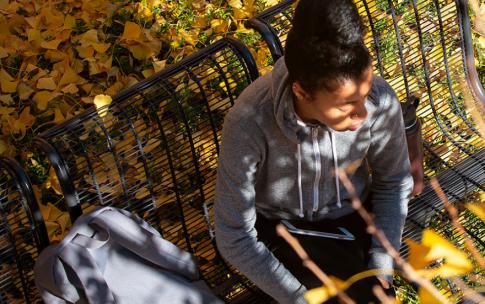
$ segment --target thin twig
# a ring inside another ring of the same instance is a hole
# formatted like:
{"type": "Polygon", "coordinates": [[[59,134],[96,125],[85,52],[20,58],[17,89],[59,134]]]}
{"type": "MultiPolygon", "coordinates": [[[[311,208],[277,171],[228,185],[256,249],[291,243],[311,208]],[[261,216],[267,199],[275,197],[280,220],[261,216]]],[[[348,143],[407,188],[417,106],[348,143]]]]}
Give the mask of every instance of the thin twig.
{"type": "Polygon", "coordinates": [[[460,279],[456,278],[452,280],[454,284],[455,284],[461,289],[463,293],[463,297],[469,299],[475,303],[485,303],[485,297],[476,292],[472,289],[467,287],[465,283],[460,279]]]}
{"type": "Polygon", "coordinates": [[[440,185],[436,178],[433,177],[430,182],[434,190],[437,194],[440,199],[443,203],[451,219],[453,225],[464,237],[464,243],[467,249],[471,252],[475,259],[480,265],[481,269],[485,269],[485,260],[480,254],[468,235],[463,226],[458,220],[457,217],[458,213],[455,207],[451,205],[451,204],[440,186],[440,185]]]}
{"type": "Polygon", "coordinates": [[[387,296],[381,286],[376,285],[374,286],[373,287],[373,292],[374,294],[382,304],[394,304],[396,300],[391,297],[387,296]]]}
{"type": "Polygon", "coordinates": [[[345,303],[352,304],[356,304],[343,290],[339,289],[331,279],[312,261],[304,249],[296,238],[291,235],[283,225],[278,224],[276,228],[278,235],[285,239],[286,242],[290,245],[300,258],[303,262],[303,265],[311,271],[328,287],[337,291],[337,297],[345,303]]]}
{"type": "Polygon", "coordinates": [[[413,282],[418,284],[424,288],[438,300],[445,304],[450,302],[436,289],[430,281],[422,277],[414,270],[412,266],[402,259],[397,251],[388,240],[381,230],[377,229],[371,216],[363,207],[361,202],[352,184],[344,170],[341,170],[339,176],[342,182],[351,196],[352,204],[353,208],[356,209],[367,225],[367,231],[378,239],[387,252],[395,261],[398,266],[400,266],[407,278],[413,282]]]}

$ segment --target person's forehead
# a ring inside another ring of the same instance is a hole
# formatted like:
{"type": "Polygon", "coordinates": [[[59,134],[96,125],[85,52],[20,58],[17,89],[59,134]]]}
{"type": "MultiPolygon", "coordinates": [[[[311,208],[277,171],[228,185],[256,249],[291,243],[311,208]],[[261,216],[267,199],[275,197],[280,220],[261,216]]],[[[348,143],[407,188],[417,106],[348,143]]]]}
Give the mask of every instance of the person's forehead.
{"type": "Polygon", "coordinates": [[[339,100],[356,99],[361,98],[369,94],[369,93],[372,88],[373,79],[372,78],[368,78],[360,80],[354,80],[348,79],[340,83],[336,87],[333,91],[320,90],[317,95],[324,98],[326,97],[331,98],[335,100],[339,100]]]}

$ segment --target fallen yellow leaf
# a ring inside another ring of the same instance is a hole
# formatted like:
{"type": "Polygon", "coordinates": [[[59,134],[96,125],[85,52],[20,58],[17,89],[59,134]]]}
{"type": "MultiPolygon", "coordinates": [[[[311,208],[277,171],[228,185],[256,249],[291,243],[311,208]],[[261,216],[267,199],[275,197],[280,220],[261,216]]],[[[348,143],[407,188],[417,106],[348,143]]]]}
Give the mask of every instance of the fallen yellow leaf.
{"type": "Polygon", "coordinates": [[[472,212],[483,221],[485,221],[485,203],[483,203],[485,200],[485,198],[482,196],[485,196],[485,195],[483,192],[481,196],[482,198],[482,203],[478,204],[466,204],[466,208],[470,210],[472,212]]]}
{"type": "Polygon", "coordinates": [[[50,41],[44,41],[39,45],[42,47],[46,49],[56,50],[57,49],[59,45],[62,41],[61,39],[54,39],[50,41]]]}
{"type": "Polygon", "coordinates": [[[4,49],[6,48],[0,47],[0,59],[5,58],[9,56],[9,53],[4,49]]]}
{"type": "Polygon", "coordinates": [[[40,78],[37,83],[37,89],[46,90],[54,90],[58,87],[57,86],[53,78],[51,77],[47,77],[49,78],[40,78]]]}
{"type": "Polygon", "coordinates": [[[59,82],[59,87],[63,86],[67,84],[77,84],[81,82],[83,80],[82,79],[73,69],[69,68],[67,68],[63,74],[59,82]]]}
{"type": "Polygon", "coordinates": [[[39,91],[34,95],[33,99],[36,103],[38,109],[42,111],[46,109],[49,102],[59,95],[58,93],[54,93],[49,91],[44,91],[39,91]]]}
{"type": "Polygon", "coordinates": [[[101,95],[96,95],[94,98],[94,103],[98,112],[98,115],[101,117],[105,117],[108,112],[108,106],[111,104],[112,100],[111,96],[107,95],[105,95],[99,94],[101,95]]]}
{"type": "Polygon", "coordinates": [[[108,50],[111,45],[107,43],[93,43],[92,46],[96,51],[96,52],[101,53],[101,54],[106,52],[108,50]]]}
{"type": "Polygon", "coordinates": [[[21,100],[26,100],[30,98],[30,95],[35,91],[29,85],[23,82],[20,82],[17,88],[17,92],[21,100]]]}
{"type": "Polygon", "coordinates": [[[17,91],[17,86],[19,82],[20,81],[13,81],[3,80],[4,79],[0,80],[1,88],[3,93],[13,93],[17,91]]]}
{"type": "Polygon", "coordinates": [[[243,5],[241,0],[229,0],[228,2],[229,6],[233,7],[234,8],[241,9],[243,5]]]}
{"type": "MultiPolygon", "coordinates": [[[[64,121],[65,119],[64,115],[62,114],[61,110],[56,108],[55,110],[55,114],[54,121],[56,123],[60,123],[64,121]]],[[[57,179],[57,185],[59,183],[57,179]]],[[[55,177],[57,178],[57,176],[55,177]]],[[[59,192],[58,194],[60,194],[59,192]]],[[[57,191],[56,192],[57,194],[57,191]]]]}
{"type": "MultiPolygon", "coordinates": [[[[421,287],[420,289],[419,287],[418,295],[420,302],[420,303],[429,304],[442,304],[444,303],[440,300],[436,298],[430,293],[428,291],[426,288],[421,287]]],[[[441,289],[439,290],[443,295],[443,291],[445,291],[445,289],[441,289]]]]}
{"type": "Polygon", "coordinates": [[[125,26],[123,34],[121,38],[123,39],[130,40],[139,40],[142,33],[141,27],[137,24],[129,21],[125,23],[125,26]]]}
{"type": "Polygon", "coordinates": [[[444,278],[465,274],[473,270],[473,267],[466,254],[459,249],[454,245],[434,231],[430,229],[423,230],[422,244],[419,244],[413,241],[407,240],[408,244],[410,247],[409,263],[417,270],[419,274],[427,278],[432,278],[437,276],[446,277],[444,278]],[[438,260],[442,260],[438,266],[431,268],[425,268],[438,260]]]}

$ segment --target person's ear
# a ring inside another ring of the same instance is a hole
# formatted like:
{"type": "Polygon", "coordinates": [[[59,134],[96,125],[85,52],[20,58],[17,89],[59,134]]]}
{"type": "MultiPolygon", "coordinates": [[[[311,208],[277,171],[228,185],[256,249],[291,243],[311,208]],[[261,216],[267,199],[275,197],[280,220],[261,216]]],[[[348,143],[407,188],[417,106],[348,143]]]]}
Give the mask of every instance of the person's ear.
{"type": "Polygon", "coordinates": [[[301,86],[298,82],[294,82],[291,87],[292,90],[294,95],[295,95],[298,100],[307,100],[309,99],[309,95],[301,86]]]}

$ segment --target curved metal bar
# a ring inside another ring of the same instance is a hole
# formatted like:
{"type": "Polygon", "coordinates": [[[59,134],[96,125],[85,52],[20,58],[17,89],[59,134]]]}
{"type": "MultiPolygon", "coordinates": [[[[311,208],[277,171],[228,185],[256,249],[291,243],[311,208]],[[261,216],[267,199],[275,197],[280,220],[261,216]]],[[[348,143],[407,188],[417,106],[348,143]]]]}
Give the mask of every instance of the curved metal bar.
{"type": "Polygon", "coordinates": [[[198,86],[200,91],[203,96],[204,101],[204,105],[207,110],[208,115],[211,128],[213,132],[213,138],[217,153],[219,154],[220,149],[219,148],[219,142],[217,136],[217,128],[211,111],[210,106],[207,95],[201,82],[199,77],[192,71],[192,69],[187,67],[187,71],[191,78],[197,85],[198,86]]]}
{"type": "Polygon", "coordinates": [[[378,67],[380,75],[384,78],[384,70],[382,62],[382,58],[380,49],[379,44],[379,36],[375,29],[374,21],[373,20],[368,4],[366,0],[362,0],[368,18],[370,27],[372,32],[373,40],[375,48],[378,63],[378,67]]]}
{"type": "Polygon", "coordinates": [[[136,144],[141,155],[141,158],[143,166],[150,188],[150,193],[154,202],[155,196],[153,192],[153,187],[154,187],[152,178],[146,161],[147,157],[145,156],[145,152],[143,148],[144,148],[139,137],[132,119],[131,118],[125,110],[125,107],[119,106],[118,109],[123,116],[127,119],[130,129],[136,141],[136,144]]]}
{"type": "Polygon", "coordinates": [[[82,154],[85,160],[89,170],[89,173],[91,177],[99,199],[102,205],[105,205],[104,199],[101,193],[100,185],[99,185],[93,166],[91,162],[91,158],[88,155],[87,150],[88,152],[86,145],[83,140],[80,139],[78,142],[81,147],[82,154]]]}
{"type": "Polygon", "coordinates": [[[445,40],[441,10],[438,0],[433,0],[433,2],[437,11],[439,28],[441,40],[441,45],[443,49],[444,63],[445,70],[447,77],[447,83],[452,100],[456,108],[459,112],[459,116],[462,118],[465,123],[475,134],[480,135],[473,125],[469,121],[469,120],[463,112],[457,103],[457,99],[455,94],[451,80],[451,77],[449,69],[449,64],[446,45],[445,40]]]}
{"type": "Polygon", "coordinates": [[[240,59],[241,62],[245,63],[246,76],[250,76],[248,78],[248,82],[251,82],[255,80],[260,76],[258,68],[255,60],[249,49],[240,41],[234,38],[227,37],[223,40],[230,45],[235,52],[236,56],[240,59]]]}
{"type": "Polygon", "coordinates": [[[398,23],[395,11],[395,8],[393,3],[392,0],[388,0],[388,4],[390,9],[393,22],[393,26],[396,37],[399,56],[401,64],[401,66],[403,74],[403,79],[405,87],[406,95],[407,100],[410,96],[409,89],[408,76],[405,58],[404,57],[401,35],[399,30],[398,23]]]}
{"type": "MultiPolygon", "coordinates": [[[[117,152],[111,136],[108,130],[104,124],[103,118],[97,116],[93,116],[92,119],[100,128],[102,131],[104,133],[109,152],[111,153],[114,159],[116,166],[118,170],[121,183],[125,197],[128,198],[130,197],[126,181],[125,175],[125,171],[121,163],[117,152]]],[[[131,200],[129,200],[127,204],[131,204],[131,200]]],[[[122,107],[117,107],[120,108],[122,107]]]]}
{"type": "Polygon", "coordinates": [[[451,143],[465,153],[470,157],[474,157],[472,152],[457,143],[453,138],[448,132],[443,124],[439,115],[437,112],[433,96],[431,90],[431,85],[429,75],[430,75],[428,66],[428,62],[426,57],[426,53],[424,47],[423,37],[421,24],[417,6],[417,0],[412,0],[413,7],[416,23],[419,40],[420,49],[425,77],[426,86],[427,88],[430,105],[437,124],[442,131],[442,132],[451,143]]]}
{"type": "Polygon", "coordinates": [[[49,143],[46,139],[40,136],[33,140],[34,144],[42,151],[46,154],[49,160],[52,164],[59,180],[60,185],[63,192],[66,205],[72,224],[82,214],[82,210],[80,204],[77,191],[76,191],[68,172],[68,167],[66,166],[64,161],[54,146],[49,143]]]}
{"type": "Polygon", "coordinates": [[[264,21],[256,18],[253,18],[248,20],[245,24],[246,27],[251,28],[255,30],[262,36],[268,47],[272,56],[274,62],[276,62],[279,58],[283,56],[284,50],[280,40],[273,28],[264,21]]]}
{"type": "Polygon", "coordinates": [[[465,72],[467,77],[467,81],[471,89],[473,96],[485,106],[485,91],[479,79],[475,64],[474,57],[474,51],[473,49],[470,19],[468,12],[468,0],[455,0],[458,8],[458,17],[461,24],[460,30],[462,37],[463,58],[465,63],[465,72]]]}
{"type": "Polygon", "coordinates": [[[27,174],[16,160],[10,157],[0,157],[0,166],[3,166],[13,178],[21,194],[23,204],[30,222],[31,222],[32,228],[34,232],[35,240],[39,252],[49,245],[49,240],[45,222],[38,205],[30,179],[27,174]]]}

